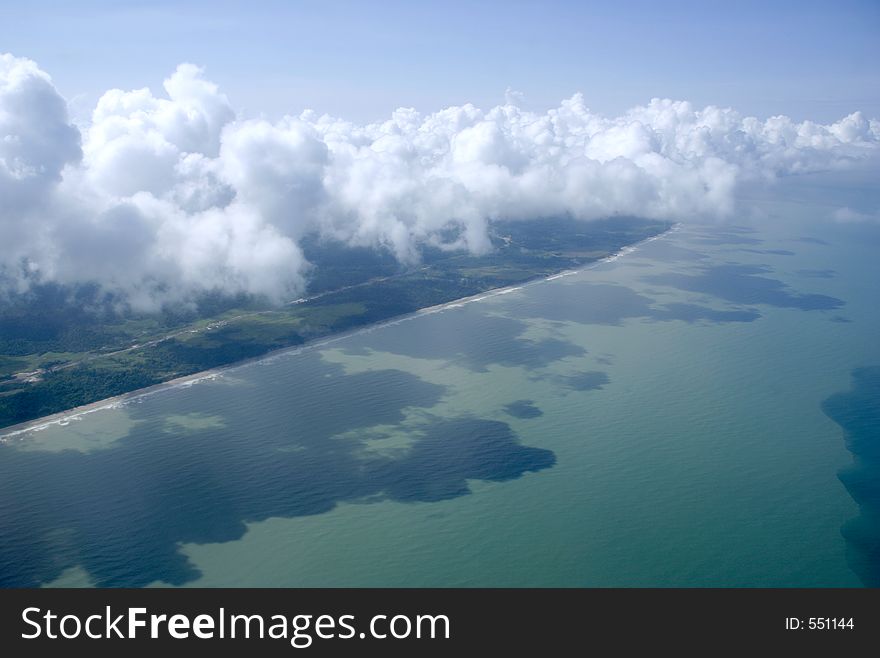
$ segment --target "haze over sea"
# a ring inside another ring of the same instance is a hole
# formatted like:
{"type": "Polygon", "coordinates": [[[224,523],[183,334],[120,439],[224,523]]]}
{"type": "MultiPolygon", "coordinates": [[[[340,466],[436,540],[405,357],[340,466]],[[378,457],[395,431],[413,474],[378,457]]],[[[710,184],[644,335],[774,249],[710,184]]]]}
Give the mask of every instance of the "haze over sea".
{"type": "Polygon", "coordinates": [[[221,376],[8,438],[0,448],[0,585],[211,586],[880,586],[880,411],[880,345],[877,340],[880,226],[802,221],[802,205],[780,202],[769,208],[777,221],[752,220],[712,226],[689,223],[614,260],[582,271],[427,313],[225,371],[221,376]]]}

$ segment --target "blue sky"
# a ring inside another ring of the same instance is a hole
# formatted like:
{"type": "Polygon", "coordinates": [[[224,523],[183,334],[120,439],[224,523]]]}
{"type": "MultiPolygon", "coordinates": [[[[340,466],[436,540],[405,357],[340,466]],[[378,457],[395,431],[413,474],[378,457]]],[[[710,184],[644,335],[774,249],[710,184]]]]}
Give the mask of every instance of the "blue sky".
{"type": "Polygon", "coordinates": [[[311,108],[361,122],[384,118],[397,106],[412,106],[424,112],[469,101],[484,108],[501,102],[508,87],[523,93],[522,106],[541,111],[580,90],[592,110],[610,116],[657,96],[689,100],[698,106],[717,104],[761,117],[784,113],[796,120],[832,121],[860,108],[868,116],[880,117],[880,2],[571,2],[230,2],[152,2],[0,2],[0,50],[33,59],[52,76],[58,89],[86,114],[103,91],[112,87],[161,89],[161,82],[182,61],[197,63],[248,115],[273,118],[311,108]]]}

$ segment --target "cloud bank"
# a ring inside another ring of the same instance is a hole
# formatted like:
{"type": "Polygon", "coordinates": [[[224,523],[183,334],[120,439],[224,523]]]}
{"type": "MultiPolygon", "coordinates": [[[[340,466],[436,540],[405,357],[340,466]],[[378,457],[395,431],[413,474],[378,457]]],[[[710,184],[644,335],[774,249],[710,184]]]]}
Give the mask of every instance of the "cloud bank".
{"type": "Polygon", "coordinates": [[[843,168],[877,157],[880,147],[880,123],[856,112],[829,126],[776,116],[763,121],[718,107],[694,108],[689,102],[655,99],[616,118],[592,114],[580,93],[541,115],[518,108],[511,93],[505,104],[485,111],[468,104],[429,114],[400,108],[385,122],[362,125],[308,111],[276,121],[243,118],[198,66],[182,63],[164,83],[163,92],[110,90],[99,99],[88,125],[75,126],[49,76],[29,59],[0,54],[0,278],[5,289],[25,290],[33,281],[98,282],[108,290],[124,293],[135,308],[150,308],[164,301],[183,300],[208,289],[259,294],[281,301],[304,291],[310,268],[297,244],[303,235],[316,232],[357,245],[387,246],[405,264],[418,259],[418,245],[425,242],[482,253],[490,248],[486,225],[493,219],[541,218],[567,214],[585,221],[618,213],[670,219],[722,218],[733,214],[737,186],[745,181],[770,181],[781,176],[843,168]],[[455,243],[441,243],[454,227],[455,243]]]}

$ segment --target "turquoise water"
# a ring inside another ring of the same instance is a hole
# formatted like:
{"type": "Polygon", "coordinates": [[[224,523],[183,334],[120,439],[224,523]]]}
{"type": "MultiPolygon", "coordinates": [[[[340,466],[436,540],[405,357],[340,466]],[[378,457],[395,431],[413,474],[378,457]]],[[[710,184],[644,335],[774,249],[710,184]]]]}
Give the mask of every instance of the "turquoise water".
{"type": "Polygon", "coordinates": [[[615,260],[572,274],[425,313],[320,345],[225,371],[222,375],[6,439],[0,450],[0,584],[7,586],[63,585],[148,586],[852,586],[880,584],[880,445],[877,259],[880,231],[876,227],[776,222],[772,228],[684,226],[615,260]]]}

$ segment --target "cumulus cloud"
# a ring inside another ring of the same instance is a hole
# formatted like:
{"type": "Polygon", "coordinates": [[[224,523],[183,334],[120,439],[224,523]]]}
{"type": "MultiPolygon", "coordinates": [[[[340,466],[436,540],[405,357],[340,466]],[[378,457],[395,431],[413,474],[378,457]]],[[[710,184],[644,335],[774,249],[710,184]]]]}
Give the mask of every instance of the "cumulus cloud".
{"type": "Polygon", "coordinates": [[[491,220],[569,216],[588,220],[619,213],[671,219],[726,217],[734,211],[737,186],[745,181],[769,181],[782,176],[841,168],[875,158],[880,148],[880,123],[856,112],[829,126],[776,116],[764,121],[718,107],[695,108],[686,102],[655,99],[616,118],[592,113],[579,93],[543,114],[517,108],[517,93],[507,93],[505,104],[485,111],[468,104],[428,114],[400,108],[386,121],[363,126],[308,111],[276,121],[240,118],[225,95],[195,65],[181,64],[164,83],[164,92],[111,90],[101,96],[87,126],[75,127],[49,76],[32,61],[3,54],[0,58],[0,273],[5,286],[23,288],[34,280],[69,282],[97,281],[109,290],[124,292],[134,306],[147,307],[213,289],[261,294],[280,301],[305,289],[309,269],[297,242],[312,231],[356,245],[388,246],[403,263],[416,262],[422,242],[480,253],[491,248],[486,229],[491,220]]]}

